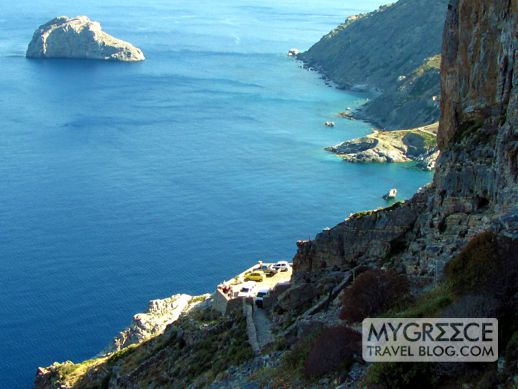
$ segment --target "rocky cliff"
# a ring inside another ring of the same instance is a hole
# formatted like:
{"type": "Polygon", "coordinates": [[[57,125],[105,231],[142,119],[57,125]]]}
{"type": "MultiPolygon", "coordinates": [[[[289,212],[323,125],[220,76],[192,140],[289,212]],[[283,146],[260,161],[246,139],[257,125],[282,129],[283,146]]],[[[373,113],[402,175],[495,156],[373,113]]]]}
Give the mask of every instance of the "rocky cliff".
{"type": "Polygon", "coordinates": [[[410,201],[395,204],[389,208],[355,214],[334,228],[321,232],[314,240],[298,242],[298,251],[294,259],[294,277],[290,288],[282,294],[270,315],[275,326],[275,339],[270,349],[263,350],[264,355],[254,356],[244,336],[246,326],[243,317],[222,317],[207,309],[195,309],[182,316],[161,335],[134,347],[127,347],[116,353],[79,364],[66,363],[39,370],[36,383],[39,388],[99,387],[126,388],[155,387],[199,387],[228,388],[258,386],[297,388],[310,386],[315,388],[344,387],[384,387],[409,388],[428,383],[433,387],[514,387],[518,379],[518,265],[518,94],[516,89],[518,69],[518,2],[506,0],[450,0],[444,36],[441,71],[441,121],[438,136],[441,153],[433,183],[419,191],[410,201]],[[356,270],[362,267],[391,268],[407,276],[439,276],[446,262],[446,276],[456,278],[454,283],[439,285],[419,306],[404,299],[409,317],[427,317],[438,312],[446,317],[499,317],[501,328],[500,346],[507,350],[497,364],[438,366],[427,364],[382,364],[367,366],[358,359],[344,374],[343,368],[355,352],[339,347],[349,344],[356,335],[353,329],[344,327],[338,315],[341,290],[350,286],[356,270]],[[314,380],[315,366],[320,366],[318,380],[314,380]],[[467,286],[467,295],[457,291],[467,286]]]}
{"type": "Polygon", "coordinates": [[[113,343],[103,352],[106,354],[119,351],[131,345],[139,344],[163,333],[168,326],[178,320],[179,317],[210,297],[210,295],[204,295],[195,297],[184,294],[178,294],[165,299],[155,300],[150,301],[148,305],[148,310],[144,313],[140,313],[135,315],[130,326],[122,331],[114,338],[113,343]]]}
{"type": "Polygon", "coordinates": [[[26,52],[26,58],[75,58],[130,62],[141,61],[145,59],[144,55],[141,50],[129,43],[116,38],[102,31],[100,23],[91,20],[85,16],[80,16],[73,18],[62,16],[53,19],[40,27],[36,30],[26,52]]]}
{"type": "MultiPolygon", "coordinates": [[[[518,238],[518,140],[517,119],[518,105],[516,57],[518,3],[505,0],[452,0],[449,5],[443,44],[441,75],[442,90],[441,99],[441,119],[438,138],[441,153],[433,183],[406,203],[385,210],[354,215],[336,227],[318,234],[315,240],[299,242],[299,249],[294,261],[296,280],[301,283],[318,281],[323,271],[346,270],[360,263],[382,265],[391,263],[402,272],[433,275],[437,266],[447,262],[476,234],[488,230],[514,238],[518,238]]],[[[321,293],[315,283],[315,295],[321,293]]]]}
{"type": "Polygon", "coordinates": [[[375,91],[378,96],[360,110],[359,116],[367,119],[382,128],[391,129],[412,128],[435,122],[439,116],[439,102],[433,98],[439,96],[439,69],[441,42],[441,34],[444,23],[447,0],[401,0],[392,5],[382,7],[377,11],[367,14],[351,17],[324,37],[308,51],[298,56],[308,67],[315,68],[343,88],[375,91]]]}

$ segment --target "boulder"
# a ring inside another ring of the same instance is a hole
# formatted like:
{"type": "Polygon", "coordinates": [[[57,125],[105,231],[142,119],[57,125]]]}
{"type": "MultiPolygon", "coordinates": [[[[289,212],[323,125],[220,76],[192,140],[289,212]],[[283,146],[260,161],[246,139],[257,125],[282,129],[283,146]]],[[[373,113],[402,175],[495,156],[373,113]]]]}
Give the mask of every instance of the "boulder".
{"type": "Polygon", "coordinates": [[[335,122],[330,121],[326,121],[325,123],[324,121],[324,125],[327,127],[335,127],[335,122]]]}
{"type": "Polygon", "coordinates": [[[141,61],[145,59],[143,52],[131,44],[116,38],[102,31],[100,23],[92,21],[87,16],[80,16],[73,18],[62,16],[56,18],[41,26],[36,30],[26,52],[26,58],[67,58],[130,62],[141,61]]]}

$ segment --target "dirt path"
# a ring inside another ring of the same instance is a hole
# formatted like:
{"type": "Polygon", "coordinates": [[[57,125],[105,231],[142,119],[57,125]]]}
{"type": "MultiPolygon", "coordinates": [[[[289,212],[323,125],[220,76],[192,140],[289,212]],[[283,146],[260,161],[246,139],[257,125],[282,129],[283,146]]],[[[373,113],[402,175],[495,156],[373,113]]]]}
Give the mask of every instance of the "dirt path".
{"type": "Polygon", "coordinates": [[[254,310],[253,318],[256,329],[256,333],[258,345],[262,349],[267,345],[273,342],[273,338],[271,328],[271,323],[265,313],[263,309],[256,308],[254,310]]]}

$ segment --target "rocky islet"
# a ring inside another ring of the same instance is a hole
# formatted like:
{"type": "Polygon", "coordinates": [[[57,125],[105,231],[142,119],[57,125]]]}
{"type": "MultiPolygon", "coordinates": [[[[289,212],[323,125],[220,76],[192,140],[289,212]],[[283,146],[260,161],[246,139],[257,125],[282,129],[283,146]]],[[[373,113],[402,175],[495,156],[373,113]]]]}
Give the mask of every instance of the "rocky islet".
{"type": "Polygon", "coordinates": [[[72,18],[61,15],[42,25],[35,31],[26,53],[26,58],[57,58],[84,59],[125,62],[136,62],[146,60],[142,50],[127,42],[116,38],[104,32],[99,22],[91,21],[87,16],[80,16],[72,18]]]}

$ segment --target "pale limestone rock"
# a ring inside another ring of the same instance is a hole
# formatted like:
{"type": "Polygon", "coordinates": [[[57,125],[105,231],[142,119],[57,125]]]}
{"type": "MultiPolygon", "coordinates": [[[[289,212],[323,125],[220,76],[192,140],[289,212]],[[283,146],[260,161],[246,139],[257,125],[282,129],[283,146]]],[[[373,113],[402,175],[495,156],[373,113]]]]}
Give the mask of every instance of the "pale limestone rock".
{"type": "Polygon", "coordinates": [[[35,32],[26,52],[27,58],[68,58],[131,62],[141,61],[145,59],[143,52],[128,42],[122,41],[102,31],[100,23],[92,21],[86,16],[71,18],[64,16],[60,16],[39,27],[35,32]]]}
{"type": "Polygon", "coordinates": [[[398,163],[414,161],[419,162],[417,167],[427,170],[432,170],[435,166],[435,162],[439,155],[438,151],[435,144],[435,140],[427,143],[427,138],[435,138],[435,133],[438,127],[438,123],[431,125],[409,130],[389,131],[375,131],[367,136],[344,142],[334,146],[327,147],[326,150],[334,153],[345,161],[363,163],[371,162],[386,163],[398,163]]]}
{"type": "Polygon", "coordinates": [[[120,350],[132,344],[137,344],[141,342],[163,333],[167,326],[175,322],[181,315],[200,303],[208,299],[210,295],[203,295],[196,298],[192,296],[184,294],[177,294],[169,298],[158,300],[153,300],[149,302],[148,308],[147,312],[134,315],[132,323],[128,328],[120,332],[113,342],[104,353],[108,353],[120,350]]]}

